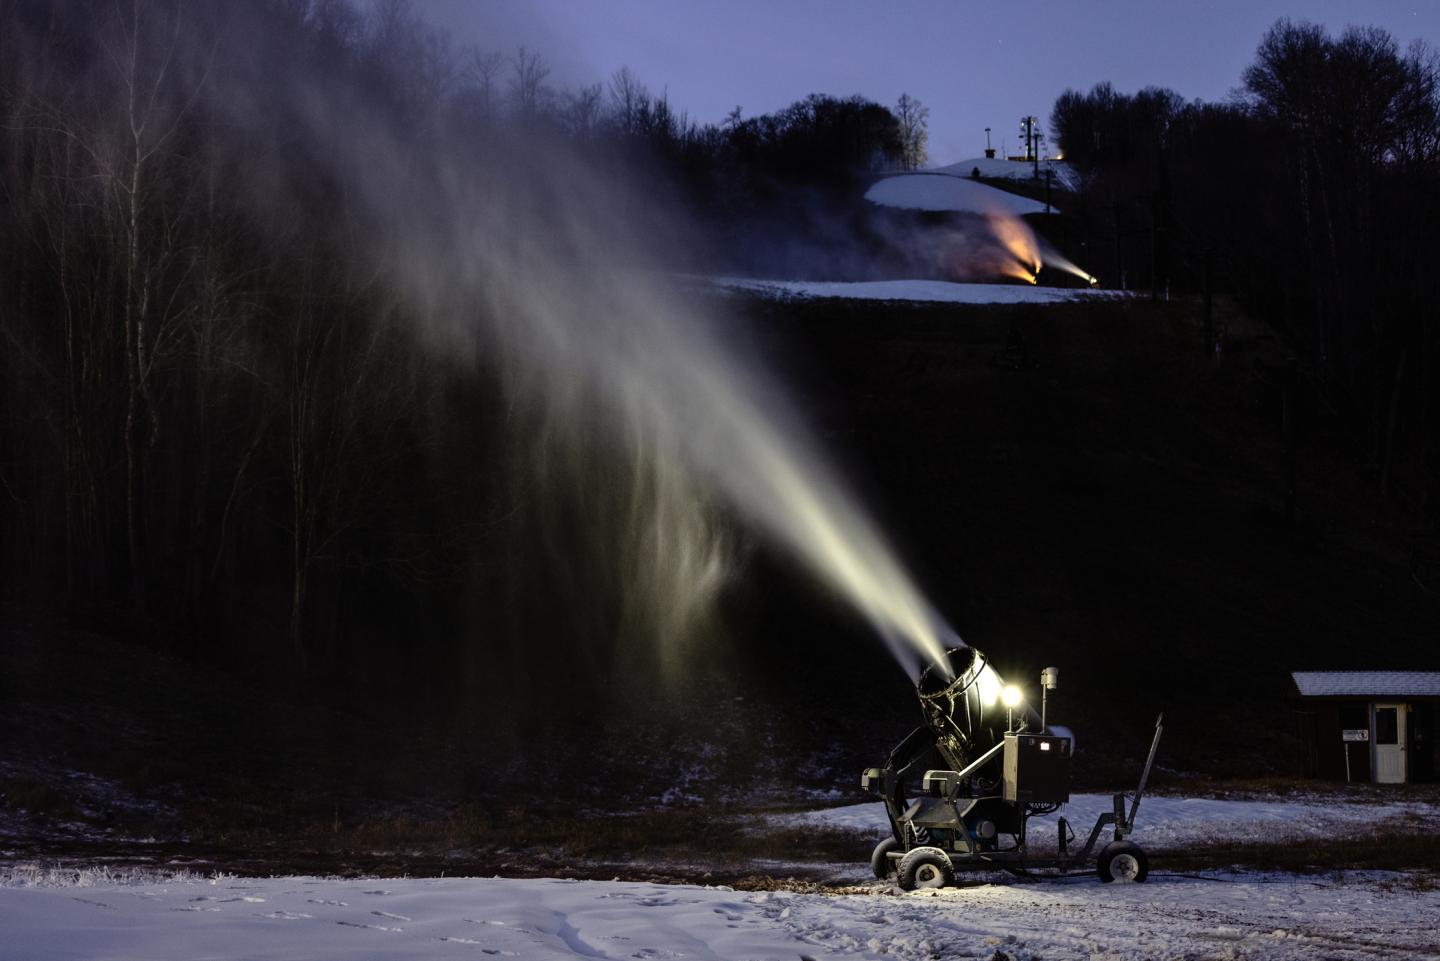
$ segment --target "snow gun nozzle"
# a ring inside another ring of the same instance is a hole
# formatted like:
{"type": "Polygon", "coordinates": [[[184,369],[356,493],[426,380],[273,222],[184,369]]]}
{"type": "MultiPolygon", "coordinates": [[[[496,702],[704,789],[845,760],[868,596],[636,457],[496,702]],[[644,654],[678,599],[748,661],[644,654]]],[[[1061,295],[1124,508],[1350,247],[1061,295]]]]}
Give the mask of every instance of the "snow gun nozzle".
{"type": "Polygon", "coordinates": [[[972,648],[962,646],[950,648],[945,652],[943,662],[931,663],[923,672],[917,682],[917,690],[922,699],[941,694],[962,680],[973,665],[977,657],[977,652],[972,648]]]}

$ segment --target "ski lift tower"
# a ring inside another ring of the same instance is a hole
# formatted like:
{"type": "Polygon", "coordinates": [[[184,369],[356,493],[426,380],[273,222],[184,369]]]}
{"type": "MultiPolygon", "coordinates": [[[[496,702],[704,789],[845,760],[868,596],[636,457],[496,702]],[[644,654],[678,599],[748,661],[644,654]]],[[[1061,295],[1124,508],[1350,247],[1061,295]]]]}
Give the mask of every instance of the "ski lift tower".
{"type": "Polygon", "coordinates": [[[1024,116],[1020,124],[1020,132],[1025,141],[1025,161],[1034,163],[1034,175],[1038,180],[1039,174],[1040,144],[1039,119],[1034,116],[1024,116]]]}

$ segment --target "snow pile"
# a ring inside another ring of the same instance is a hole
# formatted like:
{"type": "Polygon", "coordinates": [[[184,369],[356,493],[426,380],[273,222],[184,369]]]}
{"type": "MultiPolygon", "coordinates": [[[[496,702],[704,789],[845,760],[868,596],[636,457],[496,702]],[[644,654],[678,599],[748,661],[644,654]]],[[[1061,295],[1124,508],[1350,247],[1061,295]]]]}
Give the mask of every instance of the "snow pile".
{"type": "Polygon", "coordinates": [[[1440,936],[1416,919],[1440,916],[1440,891],[1415,891],[1374,878],[1338,885],[1252,875],[1210,882],[1154,875],[1145,885],[1102,885],[1092,878],[1045,884],[991,884],[898,896],[879,884],[868,893],[833,896],[776,892],[743,894],[723,888],[590,881],[479,879],[325,880],[312,878],[230,879],[74,888],[0,888],[1,956],[40,961],[97,958],[189,961],[201,957],[304,958],[310,961],[472,958],[758,959],[933,958],[1092,959],[1114,961],[1185,956],[1272,959],[1420,957],[1440,949],[1440,936]]]}
{"type": "Polygon", "coordinates": [[[711,281],[715,286],[753,292],[778,299],[797,298],[840,298],[845,299],[980,304],[1052,303],[1086,299],[1113,299],[1129,296],[1121,292],[1091,288],[1060,288],[1025,285],[963,283],[929,280],[899,280],[854,282],[784,281],[719,276],[711,281]]]}
{"type": "MultiPolygon", "coordinates": [[[[1185,845],[1221,841],[1246,843],[1321,838],[1390,821],[1436,818],[1436,807],[1421,801],[1398,801],[1378,803],[1347,803],[1333,799],[1280,800],[1268,801],[1175,797],[1150,795],[1143,798],[1136,820],[1135,840],[1145,847],[1157,850],[1185,845]]],[[[890,832],[883,805],[877,801],[797,814],[772,816],[771,823],[789,826],[812,826],[856,831],[879,838],[890,832]]],[[[1065,816],[1080,839],[1087,836],[1099,814],[1112,809],[1112,795],[1076,794],[1057,814],[1043,820],[1053,825],[1055,816],[1065,816]]],[[[1052,832],[1037,819],[1030,828],[1035,836],[1048,837],[1052,832]]],[[[1110,838],[1108,828],[1101,840],[1110,838]]]]}
{"type": "Polygon", "coordinates": [[[959,212],[998,216],[1009,215],[1018,216],[1045,212],[1045,204],[976,181],[971,178],[931,172],[893,176],[876,182],[865,194],[865,199],[880,205],[916,210],[959,212]]]}

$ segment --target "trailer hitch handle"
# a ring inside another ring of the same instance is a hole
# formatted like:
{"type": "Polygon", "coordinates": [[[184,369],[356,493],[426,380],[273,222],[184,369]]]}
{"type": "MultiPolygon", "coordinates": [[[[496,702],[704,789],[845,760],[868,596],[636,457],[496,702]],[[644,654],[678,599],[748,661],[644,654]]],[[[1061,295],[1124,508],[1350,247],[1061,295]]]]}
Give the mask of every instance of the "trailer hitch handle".
{"type": "Polygon", "coordinates": [[[1124,830],[1127,835],[1133,832],[1133,826],[1139,806],[1149,778],[1163,731],[1164,715],[1162,711],[1157,718],[1154,734],[1147,759],[1142,772],[1139,783],[1130,808],[1129,814],[1124,823],[1124,830]]]}

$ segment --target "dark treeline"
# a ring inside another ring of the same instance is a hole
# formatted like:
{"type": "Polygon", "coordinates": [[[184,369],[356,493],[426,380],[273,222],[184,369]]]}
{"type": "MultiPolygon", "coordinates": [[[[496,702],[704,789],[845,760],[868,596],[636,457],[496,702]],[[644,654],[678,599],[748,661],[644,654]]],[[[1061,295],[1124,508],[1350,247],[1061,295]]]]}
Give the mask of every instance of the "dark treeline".
{"type": "MultiPolygon", "coordinates": [[[[1149,88],[1128,96],[1103,83],[1086,93],[1067,91],[1057,100],[1050,122],[1068,160],[1082,172],[1084,186],[1075,211],[1086,258],[1110,285],[1142,290],[1233,293],[1243,306],[1277,325],[1296,354],[1314,409],[1337,414],[1385,493],[1403,495],[1410,506],[1433,511],[1440,460],[1434,412],[1440,387],[1439,274],[1430,266],[1440,254],[1440,238],[1433,229],[1440,207],[1440,64],[1424,44],[1403,52],[1384,30],[1354,27],[1335,37],[1316,25],[1281,20],[1265,34],[1236,98],[1226,103],[1188,102],[1171,90],[1149,88]]],[[[1223,330],[1210,333],[1223,351],[1223,330]]]]}
{"type": "MultiPolygon", "coordinates": [[[[543,591],[557,584],[518,586],[518,481],[504,468],[524,419],[502,400],[500,361],[433,349],[362,237],[375,226],[326,151],[352,149],[342,131],[329,143],[307,131],[306,96],[339,87],[360,98],[413,168],[438,143],[466,145],[465,161],[482,170],[525,170],[535,150],[567,151],[598,167],[635,174],[660,201],[681,199],[721,254],[738,247],[790,184],[843,192],[872,170],[903,165],[907,147],[899,121],[886,109],[858,98],[811,97],[777,114],[698,125],[623,69],[605,84],[557,92],[536,52],[455,49],[401,0],[358,6],[346,0],[256,0],[242,5],[188,0],[17,0],[0,5],[0,493],[0,578],[10,602],[224,663],[246,663],[368,700],[379,691],[413,689],[428,700],[447,683],[462,686],[509,656],[544,671],[550,659],[542,626],[513,624],[516,590],[543,591]]],[[[586,606],[573,599],[548,611],[586,606]]]]}

